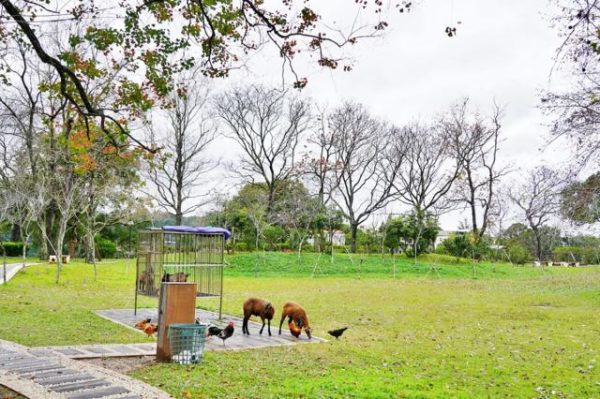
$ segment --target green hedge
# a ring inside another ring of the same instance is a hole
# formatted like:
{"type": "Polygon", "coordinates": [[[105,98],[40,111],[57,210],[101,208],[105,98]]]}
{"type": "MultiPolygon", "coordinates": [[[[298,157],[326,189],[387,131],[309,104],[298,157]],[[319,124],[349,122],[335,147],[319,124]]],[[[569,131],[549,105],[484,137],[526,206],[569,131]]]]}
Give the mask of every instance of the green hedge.
{"type": "Polygon", "coordinates": [[[515,264],[524,264],[530,261],[531,256],[528,249],[522,245],[517,243],[513,243],[507,247],[507,253],[511,262],[515,264]]]}
{"type": "Polygon", "coordinates": [[[487,237],[483,237],[478,239],[471,233],[451,234],[448,238],[438,245],[435,252],[439,254],[457,256],[455,257],[482,259],[490,257],[492,252],[487,237]]]}
{"type": "Polygon", "coordinates": [[[105,239],[100,239],[96,241],[96,243],[97,249],[102,259],[103,258],[113,258],[115,255],[117,251],[117,247],[115,243],[113,241],[105,239]]]}
{"type": "Polygon", "coordinates": [[[23,248],[23,242],[2,242],[0,248],[0,255],[3,255],[2,251],[2,247],[3,247],[5,251],[7,256],[13,257],[22,256],[23,248]]]}

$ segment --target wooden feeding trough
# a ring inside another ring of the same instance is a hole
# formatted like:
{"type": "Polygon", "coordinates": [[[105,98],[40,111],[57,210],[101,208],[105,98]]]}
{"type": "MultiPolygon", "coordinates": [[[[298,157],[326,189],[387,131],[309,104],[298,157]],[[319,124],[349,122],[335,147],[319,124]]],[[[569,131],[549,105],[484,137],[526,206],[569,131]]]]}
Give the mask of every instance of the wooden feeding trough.
{"type": "Polygon", "coordinates": [[[196,297],[215,296],[220,296],[219,311],[219,318],[221,318],[222,306],[224,254],[224,242],[230,237],[230,233],[227,229],[208,227],[166,226],[161,229],[139,231],[136,272],[135,310],[137,314],[137,295],[159,297],[161,282],[182,283],[196,283],[196,297]]]}

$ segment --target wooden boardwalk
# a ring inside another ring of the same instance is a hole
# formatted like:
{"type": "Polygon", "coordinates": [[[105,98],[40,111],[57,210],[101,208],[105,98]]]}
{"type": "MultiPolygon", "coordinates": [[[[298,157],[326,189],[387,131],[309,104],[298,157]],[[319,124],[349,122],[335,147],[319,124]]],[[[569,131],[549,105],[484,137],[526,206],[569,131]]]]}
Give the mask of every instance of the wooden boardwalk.
{"type": "MultiPolygon", "coordinates": [[[[224,315],[221,321],[218,320],[218,314],[197,308],[195,316],[203,322],[210,323],[223,328],[229,321],[233,321],[235,325],[235,332],[233,336],[227,340],[224,346],[222,341],[216,337],[209,337],[204,348],[208,351],[217,350],[239,350],[263,348],[267,347],[326,342],[326,340],[314,336],[309,340],[304,333],[297,339],[290,334],[286,322],[282,328],[282,335],[278,335],[278,320],[273,322],[271,328],[272,336],[269,337],[266,326],[262,335],[258,335],[262,324],[250,321],[249,325],[250,335],[248,336],[242,334],[242,319],[238,317],[228,315],[224,315]]],[[[158,320],[156,307],[149,309],[138,309],[136,316],[132,309],[104,310],[95,312],[100,316],[144,334],[142,332],[133,327],[138,321],[150,318],[154,324],[158,320]]]]}

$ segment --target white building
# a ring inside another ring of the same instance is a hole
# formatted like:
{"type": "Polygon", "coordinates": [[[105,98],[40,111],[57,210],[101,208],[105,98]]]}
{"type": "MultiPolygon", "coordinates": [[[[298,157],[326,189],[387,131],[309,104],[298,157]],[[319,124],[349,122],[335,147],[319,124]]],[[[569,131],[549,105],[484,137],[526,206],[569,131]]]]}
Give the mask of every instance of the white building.
{"type": "MultiPolygon", "coordinates": [[[[333,243],[334,246],[344,246],[346,245],[345,240],[345,234],[343,231],[339,230],[335,230],[331,235],[328,231],[323,231],[323,235],[324,235],[328,243],[334,242],[333,243]]],[[[310,245],[314,245],[314,238],[312,237],[307,237],[306,242],[310,245]]]]}

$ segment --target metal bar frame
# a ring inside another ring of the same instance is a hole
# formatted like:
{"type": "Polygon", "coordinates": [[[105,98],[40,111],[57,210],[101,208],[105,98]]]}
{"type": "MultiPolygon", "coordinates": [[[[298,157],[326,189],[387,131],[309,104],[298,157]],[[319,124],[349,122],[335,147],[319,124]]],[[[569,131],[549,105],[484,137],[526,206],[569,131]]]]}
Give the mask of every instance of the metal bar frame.
{"type": "Polygon", "coordinates": [[[137,314],[138,295],[146,295],[155,296],[160,293],[160,287],[156,293],[152,287],[159,286],[166,271],[171,269],[171,271],[189,273],[192,281],[197,283],[196,297],[211,296],[219,295],[219,320],[222,320],[223,293],[224,287],[224,271],[225,261],[224,257],[225,245],[224,235],[183,232],[166,232],[162,230],[143,230],[138,233],[138,249],[137,253],[134,314],[137,314]],[[145,283],[145,292],[140,292],[140,273],[151,271],[151,275],[143,276],[149,280],[145,283]],[[147,264],[142,265],[141,260],[143,256],[147,264]],[[220,266],[220,271],[213,270],[220,266]],[[219,278],[219,283],[215,280],[219,278]]]}

